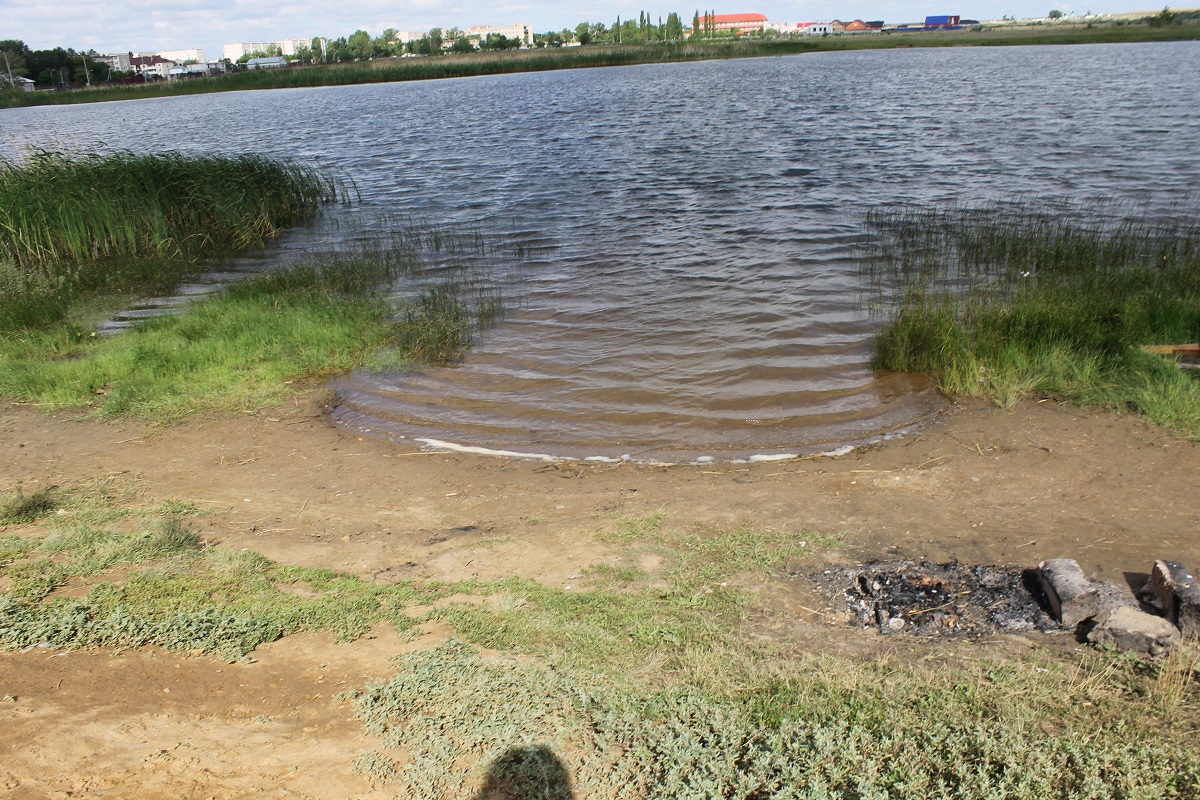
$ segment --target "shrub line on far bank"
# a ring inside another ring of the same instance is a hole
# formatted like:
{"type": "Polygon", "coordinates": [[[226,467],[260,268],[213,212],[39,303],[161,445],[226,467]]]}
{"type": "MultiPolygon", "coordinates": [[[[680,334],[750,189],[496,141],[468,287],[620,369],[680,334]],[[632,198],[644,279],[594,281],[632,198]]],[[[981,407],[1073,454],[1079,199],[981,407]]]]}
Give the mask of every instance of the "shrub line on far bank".
{"type": "Polygon", "coordinates": [[[111,87],[64,92],[0,92],[0,108],[30,105],[82,103],[246,90],[382,83],[599,67],[761,57],[870,49],[933,48],[961,46],[1014,46],[1040,44],[1078,44],[1194,40],[1200,38],[1200,25],[1190,24],[1157,27],[1139,24],[1063,30],[1053,26],[1024,30],[995,29],[982,31],[901,33],[769,40],[697,41],[666,43],[609,45],[440,56],[399,60],[392,58],[352,64],[317,65],[276,70],[261,70],[164,84],[111,87]]]}

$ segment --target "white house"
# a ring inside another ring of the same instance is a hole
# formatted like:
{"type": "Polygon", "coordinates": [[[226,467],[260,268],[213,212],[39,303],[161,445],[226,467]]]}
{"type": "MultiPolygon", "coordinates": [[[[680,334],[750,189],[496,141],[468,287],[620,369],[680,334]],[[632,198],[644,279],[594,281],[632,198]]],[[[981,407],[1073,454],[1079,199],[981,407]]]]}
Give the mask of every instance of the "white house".
{"type": "MultiPolygon", "coordinates": [[[[223,45],[223,58],[235,63],[242,57],[257,52],[267,52],[272,48],[277,47],[283,56],[295,56],[297,51],[301,47],[310,47],[312,39],[285,39],[269,42],[237,42],[223,45]]],[[[321,45],[323,49],[325,40],[321,39],[321,45]]]]}
{"type": "Polygon", "coordinates": [[[287,60],[281,56],[274,56],[272,57],[261,57],[248,59],[245,63],[245,68],[248,70],[269,69],[287,67],[287,60]]]}

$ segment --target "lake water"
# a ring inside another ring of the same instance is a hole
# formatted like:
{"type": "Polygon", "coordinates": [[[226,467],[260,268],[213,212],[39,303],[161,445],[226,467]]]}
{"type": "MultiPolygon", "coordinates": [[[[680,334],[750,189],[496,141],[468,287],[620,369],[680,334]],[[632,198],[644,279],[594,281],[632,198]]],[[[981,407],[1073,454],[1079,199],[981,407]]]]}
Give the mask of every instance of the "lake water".
{"type": "Polygon", "coordinates": [[[397,213],[474,227],[541,248],[524,266],[507,316],[460,365],[399,374],[353,374],[337,381],[342,424],[386,435],[526,452],[657,459],[728,458],[821,451],[902,430],[944,403],[923,377],[874,374],[869,367],[872,335],[880,323],[863,309],[855,253],[866,208],[980,203],[1026,196],[1084,203],[1113,198],[1162,210],[1196,197],[1200,169],[1200,43],[900,50],[572,71],[418,83],[253,92],[0,112],[6,150],[25,144],[266,153],[328,164],[355,181],[363,199],[351,208],[331,209],[322,223],[246,260],[262,265],[291,250],[335,242],[343,225],[383,231],[397,213]]]}

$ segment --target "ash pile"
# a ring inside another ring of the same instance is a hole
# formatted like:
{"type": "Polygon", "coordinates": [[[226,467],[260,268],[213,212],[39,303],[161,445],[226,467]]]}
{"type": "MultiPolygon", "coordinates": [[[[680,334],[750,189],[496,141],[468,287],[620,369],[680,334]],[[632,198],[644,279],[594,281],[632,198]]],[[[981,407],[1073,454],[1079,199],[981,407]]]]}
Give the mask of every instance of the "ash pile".
{"type": "Polygon", "coordinates": [[[1056,558],[1041,562],[1036,570],[984,565],[965,566],[955,562],[936,564],[925,562],[875,562],[856,569],[828,569],[815,577],[831,596],[842,595],[853,621],[886,634],[975,637],[998,633],[1074,631],[1080,641],[1161,658],[1174,650],[1183,639],[1200,642],[1200,583],[1180,562],[1156,560],[1144,586],[1135,595],[1131,588],[1088,578],[1074,559],[1056,558]]]}
{"type": "Polygon", "coordinates": [[[971,637],[997,633],[1060,630],[1059,625],[1040,601],[1036,571],[985,565],[966,566],[955,562],[940,564],[925,562],[879,562],[848,570],[829,570],[818,576],[830,591],[840,586],[853,620],[865,627],[876,627],[884,634],[904,633],[921,635],[971,637]]]}

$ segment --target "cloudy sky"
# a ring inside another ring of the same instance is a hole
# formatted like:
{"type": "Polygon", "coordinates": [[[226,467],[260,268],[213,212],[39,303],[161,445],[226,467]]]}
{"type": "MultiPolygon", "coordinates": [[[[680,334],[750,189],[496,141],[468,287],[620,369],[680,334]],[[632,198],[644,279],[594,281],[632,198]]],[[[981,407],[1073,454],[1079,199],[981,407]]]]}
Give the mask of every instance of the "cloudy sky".
{"type": "Polygon", "coordinates": [[[33,49],[60,47],[111,52],[203,48],[209,59],[220,58],[223,44],[239,41],[267,41],[276,39],[347,36],[359,27],[375,35],[390,27],[406,31],[424,31],[436,26],[465,28],[477,24],[507,25],[518,21],[528,23],[537,31],[559,30],[585,20],[610,23],[619,15],[625,20],[647,10],[654,19],[676,10],[688,23],[697,7],[713,8],[718,14],[749,11],[764,13],[773,22],[863,18],[897,22],[919,20],[928,14],[954,14],[983,20],[1010,15],[1018,17],[1043,17],[1052,8],[1076,14],[1128,11],[1156,4],[1129,0],[970,0],[961,3],[926,0],[737,0],[732,5],[705,3],[686,6],[666,0],[534,0],[492,3],[475,0],[340,0],[277,0],[125,0],[113,3],[81,0],[0,0],[0,39],[20,39],[33,49]]]}

